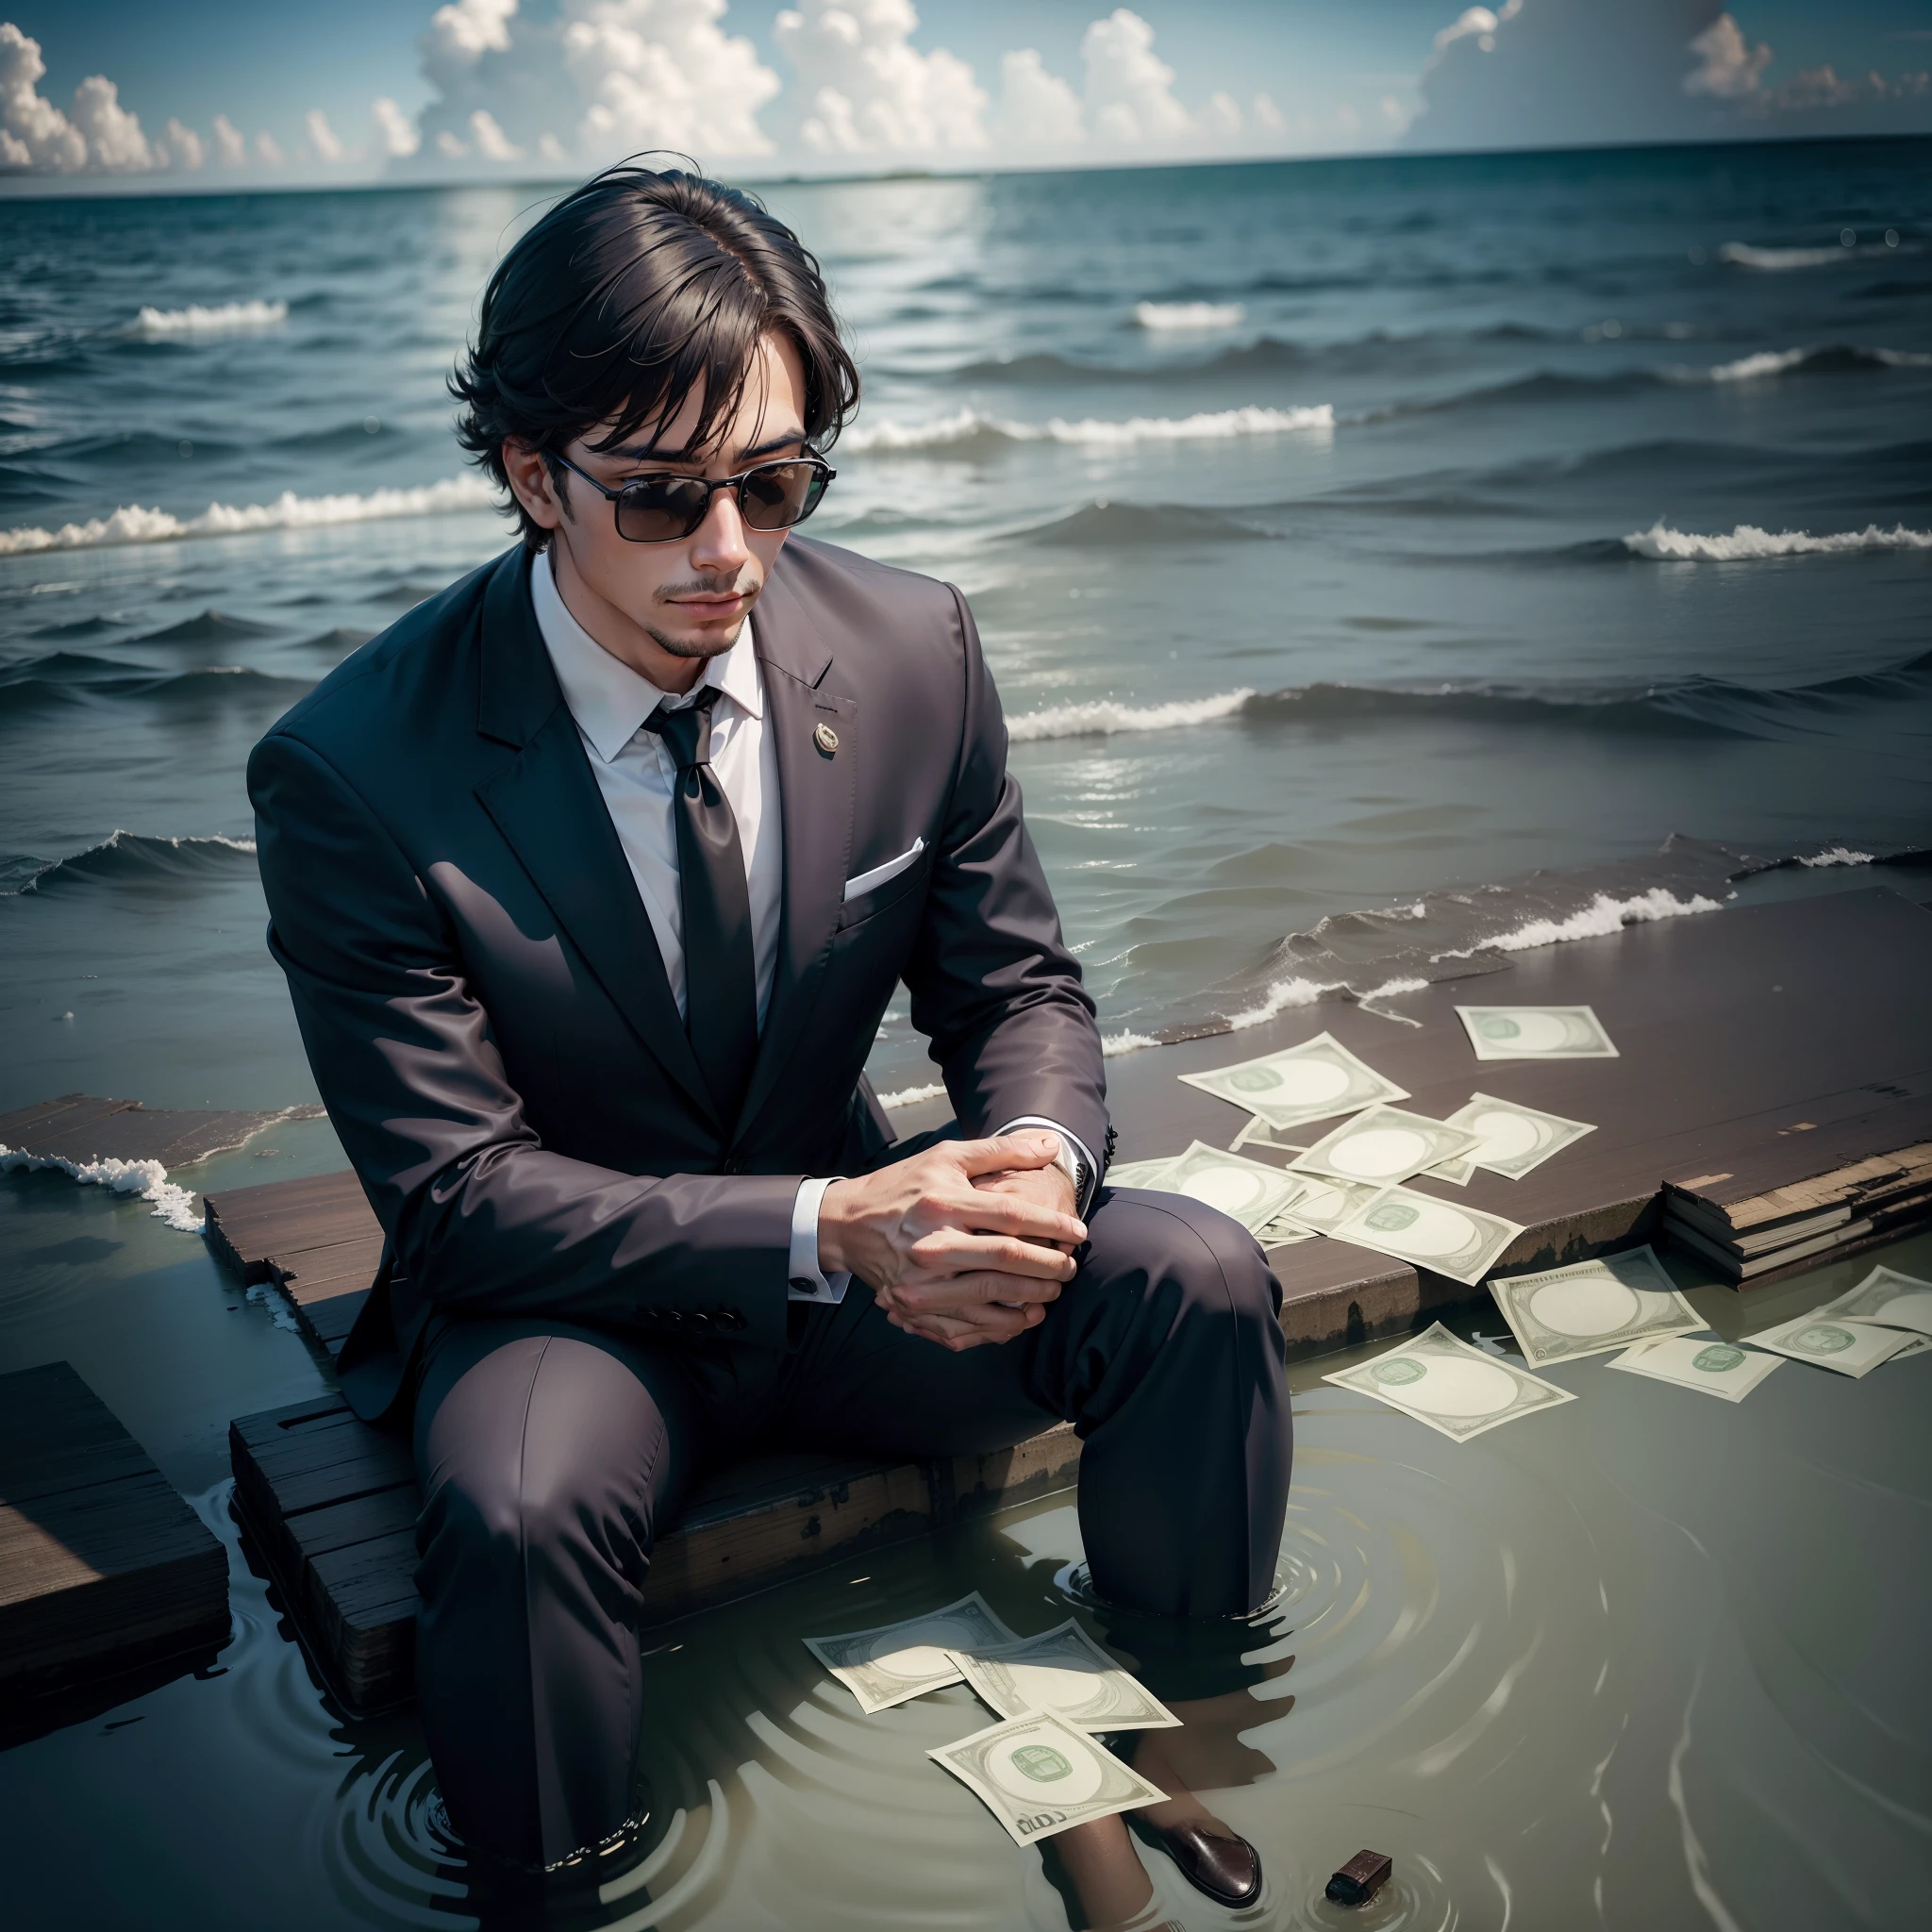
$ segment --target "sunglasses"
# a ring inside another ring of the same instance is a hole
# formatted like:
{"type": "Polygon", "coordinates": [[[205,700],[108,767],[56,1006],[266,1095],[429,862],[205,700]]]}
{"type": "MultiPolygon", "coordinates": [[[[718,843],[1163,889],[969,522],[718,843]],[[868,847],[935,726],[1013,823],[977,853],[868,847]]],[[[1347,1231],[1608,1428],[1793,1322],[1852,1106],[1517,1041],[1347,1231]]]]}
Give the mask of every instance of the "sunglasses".
{"type": "Polygon", "coordinates": [[[635,478],[614,488],[605,485],[558,454],[551,453],[551,459],[582,479],[613,504],[617,534],[631,542],[654,543],[676,541],[692,536],[708,516],[715,491],[732,491],[743,522],[751,530],[771,531],[792,527],[812,514],[837,473],[818,457],[779,459],[756,466],[737,475],[715,479],[664,474],[635,478]]]}

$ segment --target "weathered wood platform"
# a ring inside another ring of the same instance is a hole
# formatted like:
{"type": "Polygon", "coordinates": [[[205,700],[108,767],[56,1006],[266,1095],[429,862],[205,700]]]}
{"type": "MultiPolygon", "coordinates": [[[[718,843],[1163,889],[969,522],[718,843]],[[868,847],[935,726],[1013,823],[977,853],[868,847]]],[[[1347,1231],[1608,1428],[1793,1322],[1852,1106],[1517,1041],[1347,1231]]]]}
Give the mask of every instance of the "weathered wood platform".
{"type": "Polygon", "coordinates": [[[94,1679],[219,1644],[228,1634],[226,1557],[219,1541],[74,1369],[62,1360],[0,1377],[0,1712],[12,1713],[29,1701],[75,1690],[94,1679]]]}
{"type": "Polygon", "coordinates": [[[0,1147],[36,1158],[66,1161],[80,1167],[101,1159],[157,1160],[170,1171],[241,1146],[264,1127],[279,1120],[317,1112],[313,1108],[270,1112],[148,1109],[138,1102],[71,1093],[0,1116],[0,1147]]]}
{"type": "MultiPolygon", "coordinates": [[[[345,1708],[363,1713],[398,1704],[411,1694],[417,1599],[414,1580],[417,1491],[407,1443],[357,1422],[339,1399],[326,1398],[237,1420],[229,1428],[237,1507],[319,1672],[345,1708]]],[[[1074,1481],[1080,1445],[1064,1425],[1010,1451],[924,1464],[808,1455],[759,1457],[723,1472],[698,1487],[675,1529],[657,1545],[643,1599],[645,1618],[659,1623],[990,1508],[1063,1489],[1074,1481]]]]}
{"type": "MultiPolygon", "coordinates": [[[[1226,1145],[1243,1116],[1175,1076],[1291,1044],[1326,1029],[1410,1092],[1415,1110],[1441,1117],[1481,1090],[1594,1124],[1596,1131],[1518,1182],[1477,1172],[1466,1190],[1418,1183],[1525,1225],[1499,1272],[1536,1269],[1668,1235],[1664,1199],[1707,1201],[1777,1227],[1794,1216],[1834,1216],[1803,1256],[1749,1276],[1746,1287],[1892,1237],[1932,1212],[1914,1153],[1932,1137],[1932,912],[1879,889],[1669,921],[1517,956],[1499,971],[1432,986],[1387,1003],[1421,1024],[1404,1025],[1343,1003],[1296,1008],[1252,1029],[1215,1028],[1109,1062],[1110,1103],[1124,1159],[1173,1154],[1193,1139],[1226,1145]],[[1454,1007],[1507,1003],[1591,1005],[1620,1050],[1619,1059],[1531,1064],[1475,1061],[1454,1007]]],[[[240,1420],[231,1430],[241,1506],[323,1671],[346,1703],[366,1707],[406,1695],[413,1624],[413,1491],[403,1452],[329,1402],[240,1420]]],[[[747,1591],[858,1548],[1072,1481],[1076,1445],[1060,1431],[1014,1451],[1004,1467],[854,1464],[822,1457],[744,1466],[695,1496],[682,1529],[661,1546],[648,1601],[660,1617],[747,1591]]],[[[210,1243],[250,1280],[280,1282],[316,1341],[338,1351],[378,1260],[381,1238],[353,1177],[343,1174],[222,1193],[208,1202],[210,1243]]],[[[1355,1246],[1314,1240],[1272,1254],[1285,1293],[1282,1321],[1293,1353],[1313,1355],[1411,1328],[1477,1291],[1355,1246]]],[[[943,1102],[897,1116],[903,1133],[940,1124],[943,1102]]],[[[1707,1241],[1696,1258],[1720,1266],[1707,1241]]]]}

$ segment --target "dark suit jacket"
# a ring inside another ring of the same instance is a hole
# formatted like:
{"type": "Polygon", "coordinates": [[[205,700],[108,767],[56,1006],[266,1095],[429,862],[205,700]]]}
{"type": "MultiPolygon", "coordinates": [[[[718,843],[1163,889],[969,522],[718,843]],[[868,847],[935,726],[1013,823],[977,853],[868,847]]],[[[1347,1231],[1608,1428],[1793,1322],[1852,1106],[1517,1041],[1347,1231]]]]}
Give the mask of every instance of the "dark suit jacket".
{"type": "Polygon", "coordinates": [[[790,1219],[800,1176],[849,1171],[885,1141],[861,1071],[886,1005],[902,979],[966,1133],[1035,1113],[1060,1121],[1097,1153],[1107,1138],[1098,1031],[1006,769],[1006,728],[968,609],[954,589],[794,536],[780,555],[753,619],[781,781],[785,888],[778,960],[759,1051],[741,1117],[720,1119],[675,1008],[655,938],[535,623],[525,551],[510,552],[415,609],[338,668],[257,745],[248,767],[271,931],[322,1096],[388,1238],[382,1272],[341,1357],[342,1385],[357,1411],[374,1420],[408,1394],[410,1355],[432,1312],[541,1314],[779,1348],[787,1346],[790,1219]],[[916,864],[847,905],[842,886],[923,840],[916,864]]]}

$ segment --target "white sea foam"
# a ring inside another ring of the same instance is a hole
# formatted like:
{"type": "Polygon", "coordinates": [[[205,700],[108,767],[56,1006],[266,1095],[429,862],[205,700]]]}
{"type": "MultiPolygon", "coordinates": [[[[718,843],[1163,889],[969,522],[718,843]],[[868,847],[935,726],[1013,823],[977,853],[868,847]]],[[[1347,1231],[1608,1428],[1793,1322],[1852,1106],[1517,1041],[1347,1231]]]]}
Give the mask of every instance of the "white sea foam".
{"type": "Polygon", "coordinates": [[[1807,868],[1823,868],[1840,866],[1857,866],[1874,863],[1875,855],[1852,849],[1841,844],[1823,849],[1810,857],[1800,856],[1796,861],[1800,866],[1807,868]]]}
{"type": "Polygon", "coordinates": [[[1240,304],[1218,304],[1206,302],[1158,303],[1142,301],[1135,306],[1135,320],[1141,328],[1151,331],[1176,331],[1228,328],[1239,325],[1245,318],[1245,308],[1240,304]]]}
{"type": "Polygon", "coordinates": [[[0,530],[0,556],[218,537],[275,529],[297,529],[491,508],[498,502],[491,484],[479,476],[458,476],[425,486],[380,489],[367,492],[301,498],[288,491],[269,504],[232,506],[213,503],[201,514],[184,519],[158,508],[125,505],[107,517],[48,529],[29,526],[0,530]]]}
{"type": "Polygon", "coordinates": [[[257,300],[207,307],[193,304],[182,309],[163,310],[143,305],[127,333],[149,338],[171,338],[247,332],[278,326],[286,321],[289,312],[286,301],[257,300]]]}
{"type": "Polygon", "coordinates": [[[1265,1024],[1284,1011],[1312,1004],[1330,993],[1345,991],[1344,982],[1316,982],[1304,977],[1296,976],[1270,982],[1256,1005],[1229,1017],[1230,1027],[1240,1030],[1265,1024]]]}
{"type": "Polygon", "coordinates": [[[1899,524],[1888,531],[1874,524],[1862,530],[1813,536],[1806,531],[1770,532],[1757,526],[1739,524],[1731,533],[1705,535],[1675,530],[1659,520],[1647,531],[1629,533],[1622,541],[1638,557],[1664,560],[1739,561],[1812,555],[1837,555],[1875,551],[1932,550],[1932,531],[1912,530],[1899,524]]]}
{"type": "Polygon", "coordinates": [[[1102,1057],[1107,1059],[1117,1059],[1123,1053],[1139,1053],[1143,1046],[1158,1046],[1161,1043],[1150,1033],[1136,1033],[1131,1026],[1124,1026],[1117,1033],[1103,1033],[1100,1037],[1100,1049],[1102,1057]]]}
{"type": "Polygon", "coordinates": [[[166,1169],[155,1159],[130,1161],[111,1158],[78,1163],[58,1157],[33,1155],[0,1144],[0,1172],[62,1171],[80,1184],[101,1186],[115,1193],[135,1195],[152,1204],[152,1213],[172,1227],[184,1232],[199,1232],[204,1223],[193,1194],[168,1180],[166,1169]]]}
{"type": "Polygon", "coordinates": [[[1723,909],[1721,902],[1697,893],[1681,899],[1661,885],[1624,899],[1599,891],[1587,906],[1562,919],[1538,918],[1470,948],[1450,950],[1430,956],[1434,961],[1469,958],[1483,951],[1516,952],[1573,941],[1613,935],[1626,925],[1723,909]]]}
{"type": "Polygon", "coordinates": [[[1682,384],[1746,382],[1766,379],[1802,368],[1815,358],[1823,358],[1840,368],[1846,362],[1897,368],[1915,368],[1932,365],[1932,355],[1877,347],[1873,348],[1803,345],[1782,350],[1765,350],[1709,367],[1678,366],[1663,372],[1671,381],[1682,384]]]}
{"type": "Polygon", "coordinates": [[[1730,242],[1718,248],[1720,261],[1762,272],[1785,272],[1829,265],[1899,252],[1884,244],[1769,248],[1730,242]]]}
{"type": "Polygon", "coordinates": [[[1808,348],[1796,347],[1782,351],[1761,351],[1704,371],[1706,378],[1714,383],[1756,380],[1782,374],[1803,363],[1811,352],[1808,348]]]}
{"type": "Polygon", "coordinates": [[[1150,441],[1210,441],[1254,436],[1332,431],[1335,425],[1334,407],[1326,404],[1282,409],[1252,406],[1177,418],[1141,417],[1120,420],[1054,418],[1044,424],[1028,424],[968,408],[916,424],[883,422],[858,427],[844,434],[840,447],[856,452],[901,452],[941,448],[984,440],[1114,448],[1150,441]]]}
{"type": "Polygon", "coordinates": [[[881,1106],[888,1108],[896,1108],[918,1104],[942,1096],[947,1091],[942,1083],[932,1083],[892,1091],[878,1096],[881,1106]]]}
{"type": "Polygon", "coordinates": [[[1161,705],[1134,707],[1105,699],[1054,707],[1009,721],[1008,735],[1011,741],[1022,742],[1086,736],[1158,731],[1213,721],[1238,712],[1254,693],[1251,689],[1243,688],[1201,699],[1176,701],[1161,705]]]}

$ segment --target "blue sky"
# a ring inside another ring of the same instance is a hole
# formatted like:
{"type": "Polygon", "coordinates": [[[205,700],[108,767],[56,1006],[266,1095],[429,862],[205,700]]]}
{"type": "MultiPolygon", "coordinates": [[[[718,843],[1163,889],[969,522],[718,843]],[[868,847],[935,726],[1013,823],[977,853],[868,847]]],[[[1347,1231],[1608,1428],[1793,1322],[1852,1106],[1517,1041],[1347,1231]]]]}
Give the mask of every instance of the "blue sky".
{"type": "Polygon", "coordinates": [[[24,175],[373,178],[380,175],[567,174],[622,148],[662,141],[737,172],[1152,158],[1165,157],[1932,129],[1932,12],[1923,1],[1675,0],[1501,0],[1492,12],[1445,0],[1141,0],[1129,11],[1082,0],[337,0],[325,8],[266,8],[258,0],[188,0],[168,9],[126,0],[0,1],[0,159],[24,175]]]}

